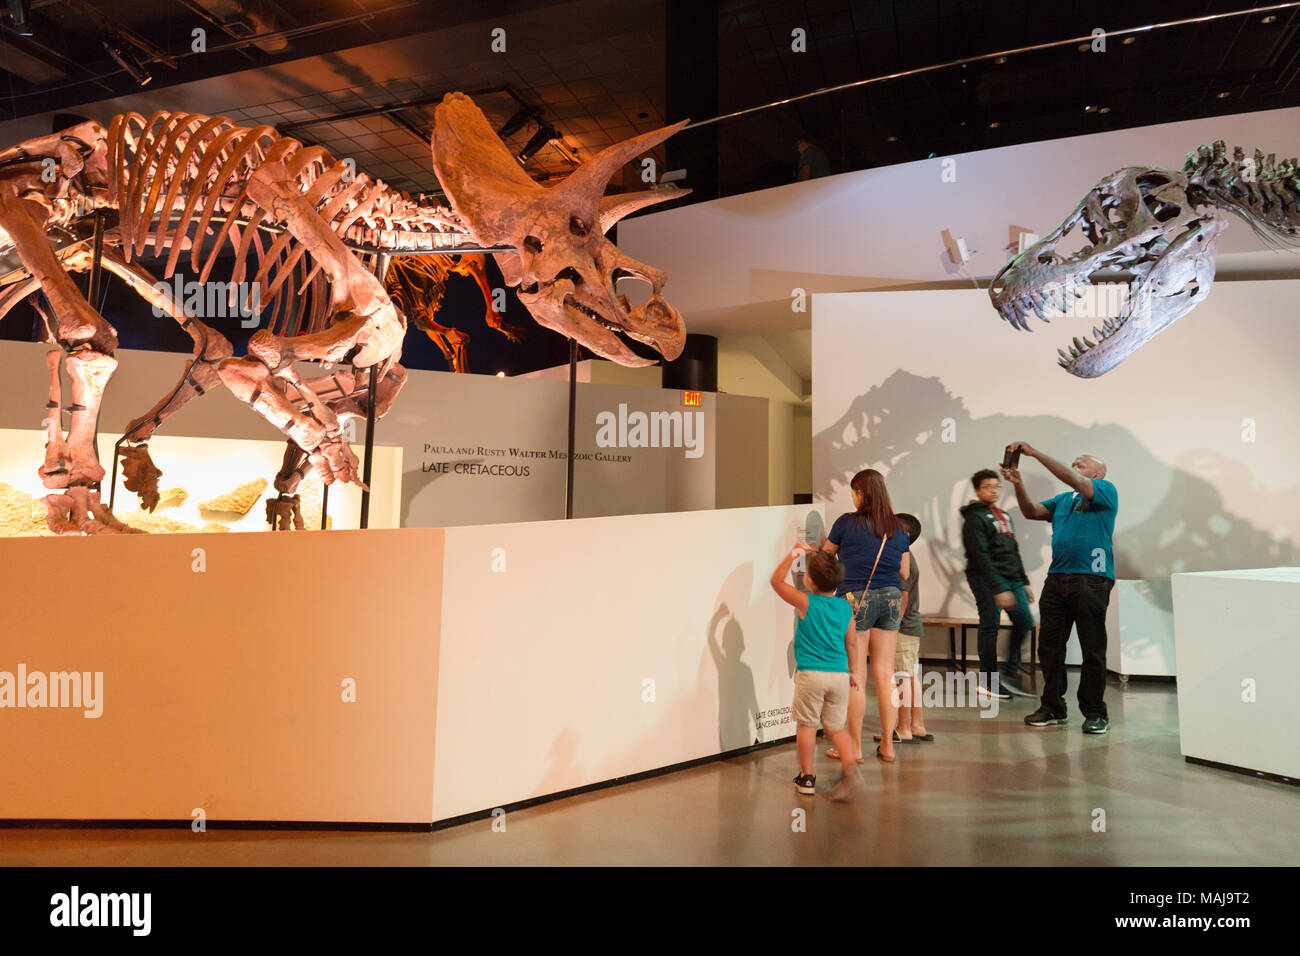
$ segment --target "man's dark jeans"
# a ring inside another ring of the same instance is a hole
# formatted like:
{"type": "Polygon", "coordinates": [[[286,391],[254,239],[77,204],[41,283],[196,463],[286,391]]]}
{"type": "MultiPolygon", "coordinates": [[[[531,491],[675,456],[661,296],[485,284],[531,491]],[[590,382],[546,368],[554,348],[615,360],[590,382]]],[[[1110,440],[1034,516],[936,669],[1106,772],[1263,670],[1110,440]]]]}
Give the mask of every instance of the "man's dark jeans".
{"type": "Polygon", "coordinates": [[[1077,631],[1082,651],[1082,666],[1077,698],[1084,717],[1108,717],[1104,696],[1106,680],[1106,613],[1114,581],[1098,575],[1074,573],[1050,573],[1040,600],[1041,614],[1039,652],[1044,678],[1043,706],[1055,717],[1066,717],[1065,693],[1067,688],[1065,657],[1072,624],[1077,631]]]}
{"type": "MultiPolygon", "coordinates": [[[[989,681],[997,669],[997,640],[1001,611],[995,601],[993,587],[983,576],[968,574],[967,579],[976,602],[979,616],[978,647],[980,661],[981,681],[989,681]]],[[[1026,591],[1023,584],[1015,584],[1012,589],[1016,599],[1016,605],[1007,611],[1013,625],[1007,661],[1009,675],[1021,661],[1021,650],[1024,639],[1028,636],[1033,626],[1032,614],[1029,608],[1026,591]]]]}

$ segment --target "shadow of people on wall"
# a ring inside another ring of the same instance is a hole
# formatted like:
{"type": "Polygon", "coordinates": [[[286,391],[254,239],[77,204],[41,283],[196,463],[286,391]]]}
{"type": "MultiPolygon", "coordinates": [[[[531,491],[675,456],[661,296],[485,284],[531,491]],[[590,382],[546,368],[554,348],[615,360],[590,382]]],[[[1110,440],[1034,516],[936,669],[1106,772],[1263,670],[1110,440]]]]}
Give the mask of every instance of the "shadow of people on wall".
{"type": "MultiPolygon", "coordinates": [[[[992,415],[975,418],[938,377],[924,377],[899,369],[855,399],[835,423],[812,438],[817,500],[833,504],[848,498],[848,483],[857,471],[871,466],[885,472],[895,508],[916,514],[927,529],[926,541],[936,578],[929,593],[942,601],[936,613],[953,614],[965,609],[950,606],[956,596],[967,606],[959,507],[973,496],[968,477],[977,469],[997,467],[1005,444],[1022,438],[1065,461],[1079,453],[1093,453],[1106,460],[1121,498],[1114,547],[1116,576],[1122,578],[1162,578],[1179,571],[1269,566],[1295,562],[1296,549],[1286,528],[1269,534],[1228,509],[1219,491],[1198,474],[1156,459],[1127,429],[1115,424],[1083,426],[1056,415],[992,415]]],[[[1050,527],[1046,522],[1017,520],[1017,536],[1027,573],[1045,570],[1050,560],[1050,527]]],[[[1021,470],[1031,499],[1042,500],[1065,489],[1036,464],[1021,470]]],[[[1283,500],[1300,501],[1299,484],[1283,500]]],[[[1217,469],[1245,467],[1219,459],[1217,469]]],[[[1014,508],[1010,487],[1003,502],[1014,508]]]]}
{"type": "Polygon", "coordinates": [[[752,668],[742,658],[745,648],[742,626],[725,603],[720,603],[709,624],[707,643],[718,674],[719,738],[720,750],[724,752],[749,746],[759,742],[759,709],[752,668]],[[720,641],[718,637],[719,624],[722,632],[720,641]]]}

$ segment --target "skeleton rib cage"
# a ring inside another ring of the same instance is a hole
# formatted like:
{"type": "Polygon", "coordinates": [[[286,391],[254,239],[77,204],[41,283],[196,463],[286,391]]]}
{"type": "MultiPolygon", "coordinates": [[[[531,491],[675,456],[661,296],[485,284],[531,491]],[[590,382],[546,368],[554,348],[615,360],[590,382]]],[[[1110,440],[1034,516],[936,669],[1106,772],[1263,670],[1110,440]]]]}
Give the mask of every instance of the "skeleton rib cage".
{"type": "Polygon", "coordinates": [[[209,281],[220,256],[230,248],[236,253],[228,279],[230,296],[241,282],[255,283],[270,333],[288,335],[319,331],[327,324],[331,309],[326,277],[301,242],[284,229],[274,210],[262,208],[248,196],[249,177],[264,163],[278,161],[285,165],[299,189],[336,234],[354,246],[403,250],[435,249],[452,237],[463,240],[467,233],[448,210],[416,204],[318,146],[305,146],[268,126],[240,127],[223,118],[194,114],[159,112],[148,118],[132,112],[116,116],[108,131],[108,205],[119,213],[117,237],[127,262],[142,256],[167,257],[162,278],[171,278],[188,248],[190,269],[200,285],[209,281]]]}

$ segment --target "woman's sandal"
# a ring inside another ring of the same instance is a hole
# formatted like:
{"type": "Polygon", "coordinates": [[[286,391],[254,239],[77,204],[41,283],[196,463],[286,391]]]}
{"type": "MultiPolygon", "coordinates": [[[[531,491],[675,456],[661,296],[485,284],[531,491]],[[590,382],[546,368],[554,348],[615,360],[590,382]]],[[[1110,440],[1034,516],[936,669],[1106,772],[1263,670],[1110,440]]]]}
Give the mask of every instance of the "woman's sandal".
{"type": "Polygon", "coordinates": [[[881,760],[885,762],[894,762],[896,757],[887,757],[882,754],[879,746],[877,746],[875,753],[877,757],[881,760]]]}
{"type": "Polygon", "coordinates": [[[914,733],[911,739],[918,742],[933,742],[935,738],[933,733],[919,734],[920,735],[914,733]]]}
{"type": "MultiPolygon", "coordinates": [[[[832,747],[825,752],[825,756],[830,759],[839,761],[841,758],[837,748],[832,747]]],[[[856,761],[859,765],[865,763],[865,758],[860,758],[856,761]]]]}

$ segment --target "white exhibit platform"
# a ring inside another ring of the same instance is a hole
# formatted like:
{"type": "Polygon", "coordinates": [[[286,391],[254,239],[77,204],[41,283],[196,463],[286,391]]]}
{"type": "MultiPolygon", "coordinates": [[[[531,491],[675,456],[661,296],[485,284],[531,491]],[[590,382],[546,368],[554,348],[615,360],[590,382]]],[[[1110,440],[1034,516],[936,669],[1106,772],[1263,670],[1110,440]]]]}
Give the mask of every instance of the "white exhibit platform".
{"type": "Polygon", "coordinates": [[[1293,685],[1300,666],[1300,567],[1173,574],[1173,599],[1178,665],[1178,696],[1181,751],[1188,758],[1300,781],[1300,696],[1293,685]]]}
{"type": "Polygon", "coordinates": [[[1169,579],[1141,579],[1137,580],[1117,580],[1111,598],[1108,619],[1107,669],[1123,677],[1174,677],[1176,673],[1176,653],[1171,584],[1169,579]]]}
{"type": "Polygon", "coordinates": [[[223,821],[421,826],[701,759],[791,735],[793,610],[775,597],[767,578],[792,544],[823,524],[821,508],[802,505],[449,528],[226,535],[187,534],[0,539],[0,563],[7,568],[6,621],[0,636],[0,718],[6,771],[0,775],[0,820],[223,821]]]}

